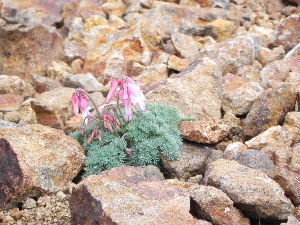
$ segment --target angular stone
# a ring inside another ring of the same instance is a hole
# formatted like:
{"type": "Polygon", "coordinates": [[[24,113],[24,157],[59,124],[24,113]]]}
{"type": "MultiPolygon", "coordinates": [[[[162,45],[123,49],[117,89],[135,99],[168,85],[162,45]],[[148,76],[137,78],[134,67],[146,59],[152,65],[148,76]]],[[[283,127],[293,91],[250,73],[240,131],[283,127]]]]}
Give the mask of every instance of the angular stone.
{"type": "Polygon", "coordinates": [[[32,103],[32,107],[36,114],[37,121],[41,124],[47,126],[51,126],[51,127],[64,129],[64,122],[69,119],[72,115],[71,104],[71,97],[75,89],[71,88],[64,87],[60,87],[50,91],[44,92],[37,97],[32,103]]]}
{"type": "Polygon", "coordinates": [[[228,128],[226,125],[217,123],[212,121],[182,121],[180,124],[179,128],[182,134],[184,139],[188,139],[187,140],[196,142],[201,143],[211,144],[216,143],[224,139],[228,134],[228,128]]]}
{"type": "Polygon", "coordinates": [[[244,142],[248,147],[249,148],[257,149],[261,149],[265,147],[276,146],[291,146],[292,142],[292,134],[287,130],[281,126],[275,126],[269,128],[265,131],[256,136],[248,141],[244,142]]]}
{"type": "Polygon", "coordinates": [[[148,87],[152,85],[155,85],[162,82],[166,81],[168,77],[167,65],[165,64],[157,64],[153,65],[146,67],[142,73],[138,76],[136,80],[142,84],[143,86],[148,87]]]}
{"type": "Polygon", "coordinates": [[[167,177],[176,178],[182,180],[186,180],[196,175],[203,174],[207,165],[211,161],[213,161],[222,157],[222,152],[214,150],[208,147],[204,147],[197,144],[188,143],[184,143],[183,148],[181,152],[178,160],[170,161],[166,157],[162,157],[162,163],[164,167],[167,177]]]}
{"type": "Polygon", "coordinates": [[[173,44],[175,48],[179,53],[182,57],[188,59],[190,63],[194,62],[199,56],[199,50],[200,44],[196,41],[194,40],[192,36],[189,36],[178,32],[171,34],[171,39],[173,44]]]}
{"type": "Polygon", "coordinates": [[[270,145],[272,146],[267,146],[261,149],[260,151],[266,153],[273,162],[277,167],[283,167],[290,163],[291,154],[292,150],[289,146],[283,145],[270,145]]]}
{"type": "Polygon", "coordinates": [[[160,180],[146,177],[142,168],[138,167],[119,167],[103,172],[99,175],[92,175],[77,185],[73,191],[69,201],[73,224],[84,224],[88,225],[95,224],[139,224],[143,225],[158,224],[168,224],[172,225],[187,224],[201,224],[189,213],[190,207],[190,199],[188,195],[179,189],[165,183],[160,180]]]}
{"type": "Polygon", "coordinates": [[[239,68],[247,65],[251,65],[258,56],[260,50],[262,46],[262,38],[258,35],[239,35],[234,38],[226,41],[206,46],[205,48],[200,51],[200,58],[206,56],[216,61],[224,74],[231,73],[235,73],[239,68]]]}
{"type": "Polygon", "coordinates": [[[234,203],[237,208],[244,212],[247,217],[262,220],[284,220],[293,213],[294,207],[289,199],[285,197],[284,192],[278,184],[264,173],[258,170],[252,169],[230,160],[221,159],[211,163],[206,171],[204,179],[205,183],[220,189],[228,195],[228,196],[234,203]]]}
{"type": "Polygon", "coordinates": [[[8,112],[4,114],[4,120],[10,121],[11,122],[18,123],[20,120],[21,116],[19,112],[17,111],[11,111],[13,112],[8,112]]]}
{"type": "Polygon", "coordinates": [[[261,95],[253,104],[246,118],[243,122],[244,133],[249,136],[254,136],[258,134],[272,126],[275,126],[282,122],[283,122],[285,114],[290,111],[292,111],[295,105],[297,96],[297,92],[294,87],[286,83],[283,83],[276,87],[267,89],[264,94],[261,95]]]}
{"type": "Polygon", "coordinates": [[[0,170],[2,179],[0,181],[0,208],[3,209],[9,202],[18,202],[29,196],[33,197],[42,194],[56,192],[60,190],[66,190],[68,185],[81,169],[85,158],[83,149],[77,141],[66,135],[62,131],[36,124],[36,125],[17,126],[12,123],[7,123],[0,121],[0,170]]]}
{"type": "Polygon", "coordinates": [[[163,84],[158,85],[152,88],[146,95],[147,100],[150,102],[158,102],[176,107],[182,116],[187,117],[195,117],[199,119],[210,119],[212,118],[217,121],[221,118],[221,89],[220,84],[221,78],[221,74],[216,63],[205,57],[203,60],[195,63],[183,72],[176,75],[169,79],[163,84]]]}
{"type": "Polygon", "coordinates": [[[299,15],[294,14],[282,20],[275,32],[274,39],[272,42],[273,47],[274,46],[278,46],[282,45],[285,49],[287,51],[288,51],[298,44],[300,40],[300,34],[298,31],[300,30],[300,26],[299,15]]]}
{"type": "Polygon", "coordinates": [[[251,149],[244,151],[237,151],[231,150],[227,147],[225,151],[224,152],[224,157],[225,159],[234,160],[241,164],[242,165],[255,169],[259,170],[269,175],[274,171],[276,167],[272,160],[270,159],[268,154],[259,150],[251,149]]]}
{"type": "Polygon", "coordinates": [[[34,99],[30,98],[26,100],[25,100],[20,107],[19,111],[20,115],[20,119],[19,124],[35,124],[37,123],[36,114],[34,110],[32,109],[31,104],[34,99]]]}
{"type": "Polygon", "coordinates": [[[234,75],[228,75],[223,78],[224,82],[224,97],[222,101],[222,108],[226,111],[224,112],[230,111],[236,115],[242,115],[248,113],[252,105],[258,98],[263,92],[263,88],[257,83],[241,77],[234,75]]]}
{"type": "Polygon", "coordinates": [[[73,72],[72,68],[68,66],[68,64],[63,61],[53,61],[47,68],[47,75],[48,77],[58,81],[63,82],[66,76],[73,72]]]}
{"type": "Polygon", "coordinates": [[[291,161],[290,166],[292,169],[293,170],[299,172],[300,170],[300,145],[299,143],[295,145],[292,150],[291,157],[291,161]]]}
{"type": "Polygon", "coordinates": [[[9,75],[11,76],[5,75],[0,75],[0,94],[14,94],[23,96],[24,98],[33,97],[33,96],[35,93],[34,89],[31,84],[27,83],[19,77],[17,76],[9,75]]]}
{"type": "Polygon", "coordinates": [[[242,212],[233,206],[233,202],[225,193],[220,190],[216,188],[211,186],[198,185],[193,187],[189,188],[189,193],[191,197],[192,201],[192,211],[201,218],[204,218],[216,225],[231,225],[235,224],[244,225],[250,225],[249,219],[244,216],[242,212]]]}
{"type": "Polygon", "coordinates": [[[11,111],[15,111],[19,109],[23,101],[23,97],[19,95],[11,94],[1,94],[0,97],[0,111],[6,112],[11,111]]]}
{"type": "Polygon", "coordinates": [[[168,68],[171,69],[175,70],[180,72],[186,69],[189,65],[189,61],[187,59],[183,59],[178,57],[174,55],[172,55],[169,57],[168,64],[168,68]]]}
{"type": "Polygon", "coordinates": [[[86,73],[88,74],[75,74],[77,75],[70,74],[65,76],[64,79],[64,86],[66,87],[77,88],[81,87],[85,89],[85,91],[90,92],[98,92],[102,91],[103,87],[103,85],[99,83],[97,79],[90,73],[86,73]]]}
{"type": "Polygon", "coordinates": [[[295,206],[299,206],[300,204],[300,176],[299,172],[300,171],[296,172],[292,170],[287,166],[285,166],[277,169],[272,176],[273,179],[282,187],[285,192],[285,195],[292,201],[295,206]]]}
{"type": "Polygon", "coordinates": [[[42,93],[48,91],[49,91],[56,88],[61,87],[61,85],[59,81],[43,76],[35,74],[32,74],[31,76],[33,84],[33,85],[35,89],[38,93],[42,93]]]}
{"type": "Polygon", "coordinates": [[[285,121],[284,122],[283,127],[287,130],[292,134],[292,138],[293,140],[292,144],[294,144],[300,141],[300,112],[288,112],[285,117],[285,121]]]}
{"type": "Polygon", "coordinates": [[[260,52],[258,59],[262,65],[266,65],[273,62],[273,61],[282,59],[285,53],[284,48],[283,49],[282,45],[271,50],[269,48],[265,48],[263,47],[260,52]]]}
{"type": "Polygon", "coordinates": [[[60,35],[55,31],[45,27],[46,26],[37,26],[33,27],[17,28],[13,26],[8,26],[6,27],[0,27],[0,41],[5,48],[0,48],[0,74],[17,75],[24,79],[28,79],[28,75],[35,74],[44,75],[47,67],[53,60],[60,59],[63,55],[63,41],[60,35]]]}

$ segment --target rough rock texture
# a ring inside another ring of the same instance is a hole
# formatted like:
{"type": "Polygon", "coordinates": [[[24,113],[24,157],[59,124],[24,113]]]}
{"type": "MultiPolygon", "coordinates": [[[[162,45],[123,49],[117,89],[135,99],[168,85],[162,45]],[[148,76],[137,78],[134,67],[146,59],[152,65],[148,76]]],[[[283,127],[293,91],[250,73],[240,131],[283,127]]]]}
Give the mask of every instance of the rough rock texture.
{"type": "Polygon", "coordinates": [[[19,77],[17,76],[9,75],[11,76],[5,75],[0,75],[0,94],[14,94],[23,96],[24,98],[33,97],[33,96],[35,93],[34,88],[28,83],[27,83],[19,77]]]}
{"type": "Polygon", "coordinates": [[[291,157],[291,161],[290,165],[292,169],[293,170],[299,172],[300,170],[300,145],[299,143],[295,145],[292,150],[291,157]]]}
{"type": "Polygon", "coordinates": [[[283,126],[286,130],[287,130],[292,134],[292,138],[293,140],[292,144],[294,144],[300,141],[300,112],[290,112],[286,114],[285,120],[283,126]]]}
{"type": "Polygon", "coordinates": [[[228,134],[228,126],[211,121],[184,121],[180,123],[179,128],[182,134],[184,139],[200,143],[212,144],[220,141],[225,138],[228,134]]]}
{"type": "Polygon", "coordinates": [[[178,109],[181,115],[189,117],[195,117],[201,119],[207,119],[212,118],[216,120],[221,119],[221,102],[220,98],[221,92],[219,84],[221,78],[221,74],[216,64],[212,61],[206,58],[195,63],[183,72],[167,80],[164,84],[158,85],[149,92],[146,97],[149,102],[158,102],[174,106],[178,109]]]}
{"type": "Polygon", "coordinates": [[[244,212],[247,217],[265,220],[284,220],[294,212],[294,208],[290,200],[286,197],[285,197],[283,189],[274,181],[261,171],[249,168],[231,160],[220,159],[210,164],[205,174],[204,180],[206,184],[219,188],[228,195],[238,209],[244,212]]]}
{"type": "Polygon", "coordinates": [[[22,96],[13,94],[1,94],[0,97],[0,111],[4,112],[15,111],[19,109],[24,99],[22,96]]]}
{"type": "Polygon", "coordinates": [[[281,126],[274,126],[261,133],[255,137],[244,143],[250,148],[259,149],[261,149],[268,146],[279,146],[281,145],[286,146],[290,146],[292,143],[292,136],[290,132],[281,126]]]}
{"type": "Polygon", "coordinates": [[[32,107],[35,112],[38,123],[44,125],[63,129],[65,125],[64,126],[64,121],[68,120],[72,116],[71,107],[71,97],[75,89],[71,88],[63,87],[59,87],[43,93],[38,96],[32,103],[32,107]]]}
{"type": "Polygon", "coordinates": [[[95,77],[90,73],[86,74],[80,74],[72,75],[72,74],[65,76],[64,85],[66,87],[77,88],[82,87],[88,92],[98,92],[102,90],[103,89],[103,85],[99,83],[95,77]]]}
{"type": "Polygon", "coordinates": [[[63,41],[60,35],[54,30],[41,26],[18,28],[12,25],[6,27],[0,26],[0,41],[5,48],[0,48],[0,74],[17,75],[23,78],[28,78],[28,75],[35,73],[40,75],[44,75],[47,67],[51,61],[62,58],[63,52],[63,41]]]}
{"type": "Polygon", "coordinates": [[[278,87],[270,88],[266,90],[264,94],[261,95],[253,104],[243,124],[245,134],[250,136],[254,136],[269,128],[269,127],[278,125],[281,121],[282,123],[287,112],[291,111],[294,107],[296,102],[297,95],[297,91],[291,85],[287,84],[280,84],[278,87]]]}
{"type": "Polygon", "coordinates": [[[257,83],[249,80],[245,78],[240,77],[236,75],[228,75],[223,78],[224,82],[224,97],[222,101],[222,107],[225,112],[230,111],[236,115],[242,115],[248,113],[253,103],[263,92],[263,88],[257,83]]]}
{"type": "Polygon", "coordinates": [[[283,20],[282,20],[275,33],[274,39],[272,43],[273,46],[276,46],[283,45],[285,49],[287,51],[291,49],[299,43],[300,39],[300,33],[298,32],[300,28],[300,24],[299,15],[294,14],[283,20]]]}
{"type": "Polygon", "coordinates": [[[210,221],[214,224],[219,225],[227,225],[225,224],[231,225],[235,224],[244,225],[250,225],[250,222],[248,218],[245,218],[242,212],[233,206],[233,202],[225,193],[220,190],[216,188],[211,186],[197,185],[189,188],[189,193],[191,197],[192,201],[192,208],[193,206],[192,212],[199,216],[204,218],[210,221]]]}
{"type": "Polygon", "coordinates": [[[47,193],[55,192],[61,190],[65,190],[70,182],[79,172],[85,159],[83,148],[75,140],[70,137],[65,135],[62,131],[36,124],[23,126],[13,124],[1,120],[0,127],[0,170],[2,178],[0,182],[0,208],[2,209],[10,202],[17,202],[28,196],[36,196],[47,193]]]}
{"type": "Polygon", "coordinates": [[[60,82],[56,80],[43,76],[35,74],[32,74],[31,77],[33,84],[33,85],[35,89],[38,93],[42,93],[57,88],[61,86],[60,82]]]}
{"type": "Polygon", "coordinates": [[[136,167],[120,167],[103,172],[99,175],[94,175],[89,177],[77,185],[73,191],[69,201],[73,224],[140,224],[168,224],[172,225],[181,224],[203,224],[189,213],[190,207],[190,200],[189,196],[179,189],[165,183],[160,180],[146,177],[142,168],[136,167]]]}
{"type": "Polygon", "coordinates": [[[196,175],[203,174],[208,163],[217,159],[222,158],[222,152],[206,147],[196,144],[188,143],[184,143],[179,159],[174,161],[169,161],[166,157],[162,157],[162,162],[164,167],[166,171],[165,172],[168,177],[177,178],[183,180],[187,180],[187,179],[196,175]]]}

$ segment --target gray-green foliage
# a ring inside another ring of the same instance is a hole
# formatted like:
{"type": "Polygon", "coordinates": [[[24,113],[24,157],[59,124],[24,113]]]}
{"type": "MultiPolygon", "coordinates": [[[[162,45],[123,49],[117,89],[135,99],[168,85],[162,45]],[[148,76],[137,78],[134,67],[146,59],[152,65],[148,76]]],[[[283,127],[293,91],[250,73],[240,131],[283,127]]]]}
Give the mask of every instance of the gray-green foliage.
{"type": "Polygon", "coordinates": [[[87,151],[87,158],[85,170],[85,176],[93,174],[98,174],[102,171],[124,165],[138,166],[153,165],[158,165],[160,161],[160,154],[167,156],[170,160],[174,160],[178,158],[182,147],[182,140],[178,125],[180,118],[176,108],[160,104],[148,104],[146,112],[137,112],[134,118],[119,131],[118,134],[112,134],[106,131],[101,130],[103,142],[99,142],[97,138],[89,144],[87,144],[87,140],[91,132],[92,128],[88,129],[85,138],[81,132],[76,132],[71,134],[72,137],[78,140],[87,151]],[[127,154],[125,149],[130,147],[132,154],[127,154]]]}

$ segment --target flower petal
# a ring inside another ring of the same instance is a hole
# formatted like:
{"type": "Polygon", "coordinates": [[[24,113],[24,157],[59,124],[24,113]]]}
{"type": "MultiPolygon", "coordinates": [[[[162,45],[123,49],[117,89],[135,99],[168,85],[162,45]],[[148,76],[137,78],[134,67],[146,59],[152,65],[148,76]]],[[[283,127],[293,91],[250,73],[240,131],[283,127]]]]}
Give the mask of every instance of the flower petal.
{"type": "Polygon", "coordinates": [[[119,80],[114,78],[111,83],[111,87],[108,94],[106,98],[106,103],[109,103],[115,95],[118,88],[119,87],[122,85],[122,81],[119,80]]]}

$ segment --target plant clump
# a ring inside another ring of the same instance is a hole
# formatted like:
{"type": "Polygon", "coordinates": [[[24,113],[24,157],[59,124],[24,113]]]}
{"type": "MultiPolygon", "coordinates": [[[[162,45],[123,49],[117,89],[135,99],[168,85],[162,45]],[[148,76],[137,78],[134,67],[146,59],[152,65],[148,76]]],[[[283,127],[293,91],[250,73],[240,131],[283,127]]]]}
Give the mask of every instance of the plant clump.
{"type": "Polygon", "coordinates": [[[84,90],[79,88],[72,96],[72,104],[74,114],[82,113],[84,117],[83,127],[80,130],[69,134],[74,138],[82,145],[87,152],[86,166],[84,170],[84,177],[94,174],[98,174],[105,170],[125,165],[136,166],[141,166],[152,165],[159,166],[162,154],[170,160],[175,160],[179,157],[182,146],[181,134],[178,128],[178,124],[181,119],[178,112],[175,107],[159,104],[145,104],[145,98],[138,83],[134,82],[131,78],[124,76],[122,80],[113,79],[111,87],[105,102],[98,107],[84,90]],[[93,102],[94,108],[89,108],[88,103],[89,99],[93,102]]]}

